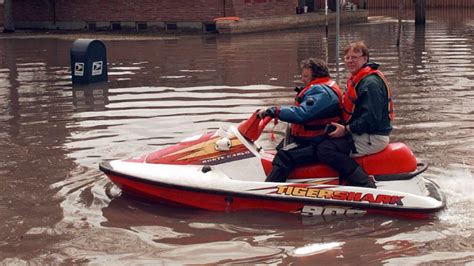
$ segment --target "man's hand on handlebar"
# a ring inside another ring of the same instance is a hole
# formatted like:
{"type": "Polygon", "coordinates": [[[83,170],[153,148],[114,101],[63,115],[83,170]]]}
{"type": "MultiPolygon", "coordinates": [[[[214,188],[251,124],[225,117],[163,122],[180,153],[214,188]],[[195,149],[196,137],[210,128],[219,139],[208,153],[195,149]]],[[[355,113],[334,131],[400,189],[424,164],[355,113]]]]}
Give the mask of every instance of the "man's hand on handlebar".
{"type": "Polygon", "coordinates": [[[262,110],[258,110],[258,112],[257,116],[261,119],[268,117],[275,118],[276,108],[277,107],[272,107],[262,110]]]}

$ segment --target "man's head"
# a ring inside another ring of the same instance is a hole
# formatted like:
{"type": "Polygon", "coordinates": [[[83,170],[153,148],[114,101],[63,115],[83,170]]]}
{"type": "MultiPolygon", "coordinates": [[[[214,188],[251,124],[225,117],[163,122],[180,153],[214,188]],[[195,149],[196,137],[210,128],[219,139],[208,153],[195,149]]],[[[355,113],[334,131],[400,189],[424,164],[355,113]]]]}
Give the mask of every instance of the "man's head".
{"type": "Polygon", "coordinates": [[[365,44],[364,42],[356,42],[354,43],[349,43],[344,50],[344,60],[347,68],[352,75],[356,74],[362,67],[362,66],[368,62],[369,58],[369,52],[368,48],[365,44]]]}
{"type": "Polygon", "coordinates": [[[303,60],[300,65],[302,69],[301,81],[306,85],[310,83],[313,79],[323,77],[329,77],[329,71],[327,66],[325,62],[321,60],[313,58],[308,58],[310,59],[303,60]]]}

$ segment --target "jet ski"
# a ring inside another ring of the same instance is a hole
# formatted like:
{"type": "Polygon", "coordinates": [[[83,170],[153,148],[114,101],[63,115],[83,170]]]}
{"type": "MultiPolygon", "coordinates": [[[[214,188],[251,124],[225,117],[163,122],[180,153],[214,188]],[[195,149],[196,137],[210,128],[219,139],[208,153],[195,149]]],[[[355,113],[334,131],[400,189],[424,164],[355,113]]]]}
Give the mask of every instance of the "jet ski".
{"type": "Polygon", "coordinates": [[[257,141],[267,125],[272,119],[268,117],[260,119],[255,111],[250,118],[237,125],[221,128],[215,131],[190,137],[172,146],[144,155],[121,160],[114,160],[100,163],[99,169],[125,193],[151,200],[165,201],[180,205],[215,211],[233,211],[259,209],[297,213],[307,216],[332,216],[341,215],[350,217],[376,214],[417,218],[430,218],[446,206],[446,200],[438,185],[421,174],[429,167],[423,163],[418,163],[412,151],[404,143],[391,143],[381,152],[356,159],[367,173],[374,176],[377,188],[348,186],[340,182],[337,172],[324,164],[305,165],[294,170],[285,183],[264,182],[272,167],[272,161],[275,151],[265,151],[257,141]]]}

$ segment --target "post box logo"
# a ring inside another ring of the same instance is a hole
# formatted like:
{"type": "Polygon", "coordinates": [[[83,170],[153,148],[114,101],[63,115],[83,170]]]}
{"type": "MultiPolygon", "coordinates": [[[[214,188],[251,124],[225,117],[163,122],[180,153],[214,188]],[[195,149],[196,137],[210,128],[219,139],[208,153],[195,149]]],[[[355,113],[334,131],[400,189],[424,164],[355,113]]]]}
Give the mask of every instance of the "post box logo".
{"type": "Polygon", "coordinates": [[[101,75],[102,73],[103,65],[103,61],[95,61],[97,62],[93,62],[92,67],[92,76],[101,75]]]}
{"type": "Polygon", "coordinates": [[[84,63],[76,62],[75,64],[74,71],[74,75],[77,76],[83,76],[84,74],[84,63]]]}

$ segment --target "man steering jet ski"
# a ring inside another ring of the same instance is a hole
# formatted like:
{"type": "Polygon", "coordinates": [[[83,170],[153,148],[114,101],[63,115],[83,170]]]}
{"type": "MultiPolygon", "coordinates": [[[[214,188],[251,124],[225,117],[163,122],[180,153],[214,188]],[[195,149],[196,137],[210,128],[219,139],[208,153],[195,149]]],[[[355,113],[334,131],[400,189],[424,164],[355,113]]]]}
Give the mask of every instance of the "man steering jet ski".
{"type": "Polygon", "coordinates": [[[277,146],[277,152],[272,162],[272,170],[266,179],[266,182],[286,182],[289,175],[294,168],[299,165],[314,163],[319,161],[316,155],[316,148],[319,143],[328,137],[325,130],[327,124],[332,122],[336,123],[341,122],[341,115],[342,93],[336,82],[331,79],[327,65],[323,61],[313,58],[309,58],[301,62],[302,73],[301,80],[305,86],[303,89],[296,88],[298,93],[293,106],[281,106],[271,107],[265,110],[259,111],[259,117],[263,118],[267,116],[290,123],[290,136],[285,136],[292,140],[290,144],[284,145],[285,139],[277,146]]]}

